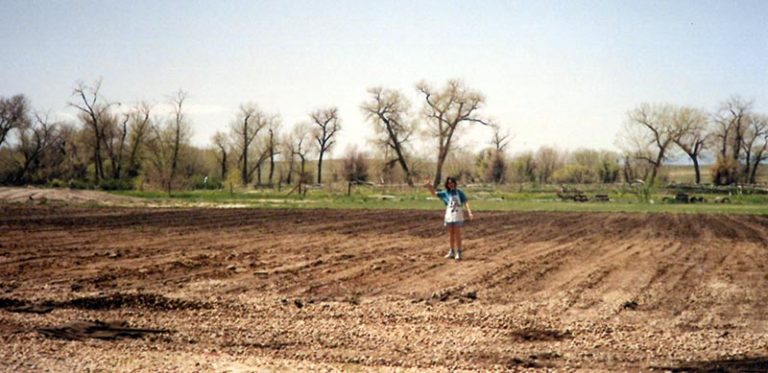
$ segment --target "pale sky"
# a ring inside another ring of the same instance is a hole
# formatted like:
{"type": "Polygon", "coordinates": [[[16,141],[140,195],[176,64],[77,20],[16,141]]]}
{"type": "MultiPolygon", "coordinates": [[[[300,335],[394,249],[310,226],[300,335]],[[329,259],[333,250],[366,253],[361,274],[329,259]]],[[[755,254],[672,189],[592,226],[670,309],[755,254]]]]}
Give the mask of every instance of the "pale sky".
{"type": "MultiPolygon", "coordinates": [[[[379,85],[404,91],[420,107],[414,86],[420,79],[441,86],[450,78],[459,78],[487,96],[486,115],[513,133],[512,152],[552,145],[568,150],[582,147],[615,149],[615,139],[629,110],[644,102],[663,102],[712,110],[734,93],[755,101],[755,110],[768,113],[768,2],[764,1],[258,1],[1,1],[0,97],[24,93],[36,109],[62,114],[75,112],[66,106],[76,82],[103,79],[102,91],[109,100],[131,104],[145,99],[159,104],[179,88],[189,92],[188,106],[195,145],[208,145],[214,131],[227,129],[240,103],[255,102],[267,112],[280,113],[285,128],[307,119],[309,111],[331,105],[338,105],[343,123],[336,155],[348,144],[364,144],[374,133],[358,109],[369,87],[379,85]]],[[[463,140],[470,146],[480,146],[490,138],[490,130],[475,126],[463,140]]]]}

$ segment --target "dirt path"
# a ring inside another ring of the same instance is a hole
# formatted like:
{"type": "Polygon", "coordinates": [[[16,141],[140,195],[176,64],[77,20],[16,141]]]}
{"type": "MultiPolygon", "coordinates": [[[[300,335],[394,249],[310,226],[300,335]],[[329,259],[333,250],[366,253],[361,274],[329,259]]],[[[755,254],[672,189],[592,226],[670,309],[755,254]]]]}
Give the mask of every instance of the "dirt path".
{"type": "Polygon", "coordinates": [[[57,188],[17,187],[0,187],[0,203],[23,203],[32,205],[51,204],[80,204],[89,203],[98,204],[104,206],[114,206],[139,205],[145,203],[139,199],[125,196],[120,196],[101,191],[57,188]]]}
{"type": "Polygon", "coordinates": [[[768,367],[768,216],[537,213],[483,213],[465,229],[465,260],[458,263],[441,258],[447,249],[439,212],[306,210],[58,208],[0,205],[0,306],[25,302],[53,304],[55,311],[41,316],[0,311],[0,341],[10,348],[0,351],[7,368],[51,367],[62,370],[97,368],[152,370],[174,367],[220,371],[246,371],[258,366],[276,370],[442,369],[580,368],[614,370],[638,370],[651,368],[768,367]],[[174,329],[173,335],[117,342],[49,340],[31,329],[72,321],[120,319],[140,327],[174,329]]]}

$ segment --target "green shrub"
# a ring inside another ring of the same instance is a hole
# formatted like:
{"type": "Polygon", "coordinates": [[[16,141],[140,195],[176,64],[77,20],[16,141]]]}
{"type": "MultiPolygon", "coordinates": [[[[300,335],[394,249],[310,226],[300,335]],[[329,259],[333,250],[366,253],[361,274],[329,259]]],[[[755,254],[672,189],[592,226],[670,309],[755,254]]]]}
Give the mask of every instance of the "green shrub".
{"type": "Polygon", "coordinates": [[[594,171],[586,166],[579,164],[570,164],[554,172],[552,177],[555,182],[560,183],[585,184],[593,183],[597,181],[597,176],[594,171]]]}
{"type": "Polygon", "coordinates": [[[68,187],[72,189],[94,189],[95,185],[91,182],[90,181],[73,179],[68,181],[68,187]]]}
{"type": "Polygon", "coordinates": [[[51,188],[63,188],[68,187],[68,184],[64,181],[60,179],[53,179],[49,181],[48,180],[47,186],[51,188]]]}
{"type": "Polygon", "coordinates": [[[110,179],[106,180],[102,180],[98,185],[99,189],[106,191],[129,190],[133,190],[133,185],[130,180],[114,179],[110,179]]]}

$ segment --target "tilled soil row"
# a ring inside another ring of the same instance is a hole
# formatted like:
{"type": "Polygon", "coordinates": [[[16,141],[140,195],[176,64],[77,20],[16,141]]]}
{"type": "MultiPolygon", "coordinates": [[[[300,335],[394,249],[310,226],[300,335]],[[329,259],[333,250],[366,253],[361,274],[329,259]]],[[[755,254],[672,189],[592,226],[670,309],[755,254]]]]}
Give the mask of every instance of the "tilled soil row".
{"type": "Polygon", "coordinates": [[[247,370],[260,366],[278,370],[431,369],[499,370],[573,367],[606,370],[743,368],[760,367],[768,353],[765,307],[768,303],[768,217],[756,216],[578,213],[482,213],[464,228],[465,261],[443,260],[447,240],[438,211],[199,209],[122,209],[0,205],[0,326],[0,341],[7,347],[0,354],[9,369],[34,370],[126,369],[145,370],[247,370]],[[131,327],[168,330],[172,333],[118,341],[63,341],[35,331],[75,321],[118,321],[131,327]],[[32,305],[51,306],[48,313],[12,312],[32,305]]]}

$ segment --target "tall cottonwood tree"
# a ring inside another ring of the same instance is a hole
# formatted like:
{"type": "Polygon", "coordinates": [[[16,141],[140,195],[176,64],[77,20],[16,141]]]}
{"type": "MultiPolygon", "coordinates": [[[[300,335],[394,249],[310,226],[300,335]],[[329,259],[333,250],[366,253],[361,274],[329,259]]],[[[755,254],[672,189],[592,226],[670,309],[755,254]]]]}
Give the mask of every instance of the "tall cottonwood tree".
{"type": "Polygon", "coordinates": [[[276,142],[274,130],[279,127],[280,119],[278,115],[272,115],[270,116],[264,115],[264,125],[262,130],[263,136],[259,137],[255,143],[257,151],[256,152],[256,159],[254,163],[256,177],[257,179],[256,184],[260,186],[262,185],[262,172],[264,167],[264,163],[268,160],[270,161],[269,183],[271,186],[271,178],[273,177],[274,169],[274,158],[276,151],[276,142]]]}
{"type": "Polygon", "coordinates": [[[187,93],[183,91],[179,90],[170,100],[172,111],[168,118],[163,122],[155,123],[152,127],[152,137],[148,144],[150,148],[151,161],[170,197],[174,187],[174,183],[178,173],[182,155],[181,153],[183,148],[187,147],[191,133],[190,127],[184,112],[184,104],[187,98],[187,93]]]}
{"type": "Polygon", "coordinates": [[[253,173],[256,167],[249,163],[254,151],[255,141],[261,130],[265,128],[267,124],[266,115],[260,110],[256,104],[250,103],[240,105],[236,118],[231,127],[232,142],[235,148],[239,152],[238,157],[238,163],[240,167],[242,184],[247,185],[251,182],[253,173]]]}
{"type": "Polygon", "coordinates": [[[629,148],[629,152],[636,158],[650,164],[650,171],[645,181],[647,185],[654,185],[656,178],[663,163],[670,156],[671,146],[678,135],[678,130],[674,125],[674,107],[667,104],[659,104],[653,105],[645,103],[628,113],[629,119],[625,126],[624,141],[629,148]]]}
{"type": "Polygon", "coordinates": [[[152,125],[151,113],[153,109],[152,105],[146,102],[140,102],[131,113],[128,144],[127,177],[134,177],[138,176],[143,163],[143,150],[152,125]]]}
{"type": "Polygon", "coordinates": [[[295,170],[296,157],[294,154],[294,145],[293,130],[289,133],[285,134],[282,140],[279,144],[281,150],[283,163],[284,167],[281,170],[280,176],[278,180],[278,185],[280,185],[284,182],[290,186],[293,182],[293,177],[295,170]]]}
{"type": "Polygon", "coordinates": [[[264,162],[269,159],[269,150],[266,146],[266,142],[269,138],[261,138],[259,150],[257,154],[256,159],[254,163],[256,179],[256,185],[261,187],[262,183],[262,174],[264,162]]]}
{"type": "Polygon", "coordinates": [[[173,139],[172,146],[171,171],[170,175],[168,192],[171,193],[171,186],[179,167],[180,153],[183,144],[184,146],[188,140],[190,133],[189,126],[186,120],[183,110],[183,106],[188,94],[180,89],[171,100],[173,107],[173,113],[171,127],[173,139]]]}
{"type": "Polygon", "coordinates": [[[299,167],[297,171],[298,175],[297,179],[299,184],[310,182],[306,168],[306,163],[311,150],[310,142],[313,140],[310,134],[310,124],[303,122],[294,126],[286,142],[289,154],[289,164],[288,183],[291,184],[291,174],[294,172],[296,156],[299,158],[299,167]]]}
{"type": "Polygon", "coordinates": [[[709,135],[709,122],[705,113],[701,110],[688,107],[679,107],[673,109],[672,118],[675,134],[673,141],[684,153],[686,153],[693,163],[695,175],[695,183],[700,185],[701,179],[701,174],[699,161],[702,153],[708,141],[709,135]]]}
{"type": "Polygon", "coordinates": [[[270,162],[269,167],[268,182],[271,187],[273,185],[273,181],[275,166],[275,159],[280,153],[279,141],[278,137],[280,128],[282,123],[279,117],[275,117],[268,123],[268,135],[266,141],[266,145],[269,161],[270,162]]]}
{"type": "Polygon", "coordinates": [[[218,131],[212,136],[212,141],[214,148],[215,152],[214,153],[218,163],[220,172],[220,176],[222,180],[226,180],[228,173],[228,158],[230,147],[229,140],[227,136],[222,131],[218,131]]]}
{"type": "Polygon", "coordinates": [[[719,110],[712,116],[715,127],[713,135],[718,150],[716,162],[713,171],[713,180],[715,184],[724,185],[732,184],[741,181],[744,175],[739,166],[747,124],[747,120],[751,114],[753,103],[738,96],[734,96],[721,104],[719,110]]]}
{"type": "MultiPolygon", "coordinates": [[[[368,88],[369,99],[360,106],[367,120],[372,123],[378,136],[377,144],[393,151],[395,156],[394,161],[398,163],[403,171],[408,185],[413,186],[412,174],[407,159],[407,146],[415,128],[415,122],[409,117],[410,101],[397,90],[384,89],[380,87],[368,88]]],[[[390,160],[385,160],[386,164],[390,164],[390,160]]]]}
{"type": "Polygon", "coordinates": [[[122,175],[125,148],[127,139],[129,126],[128,125],[131,118],[130,113],[125,113],[119,116],[112,114],[103,119],[103,129],[104,135],[102,138],[106,156],[109,161],[111,179],[120,179],[122,175]]]}
{"type": "Polygon", "coordinates": [[[69,102],[69,105],[79,110],[81,119],[85,125],[92,133],[92,145],[93,159],[95,171],[94,175],[96,183],[105,178],[105,174],[102,155],[102,145],[104,141],[105,133],[104,129],[105,121],[110,115],[110,108],[112,105],[104,100],[100,93],[102,81],[99,79],[90,86],[82,82],[78,83],[73,92],[76,101],[69,102]]]}
{"type": "Polygon", "coordinates": [[[485,103],[485,98],[480,92],[470,89],[460,80],[452,79],[441,89],[436,89],[424,82],[418,83],[416,87],[425,100],[423,110],[424,115],[437,142],[438,147],[435,177],[432,186],[437,187],[442,177],[442,170],[446,159],[448,155],[457,130],[465,124],[474,123],[489,125],[490,123],[479,115],[485,103]]]}
{"type": "Polygon", "coordinates": [[[768,158],[768,153],[765,151],[768,150],[768,116],[759,114],[751,114],[747,119],[747,128],[744,134],[742,145],[744,153],[745,164],[743,169],[744,177],[744,181],[752,184],[756,183],[757,173],[758,168],[761,163],[768,158]]]}
{"type": "Polygon", "coordinates": [[[319,109],[311,113],[310,117],[313,125],[312,136],[317,146],[318,154],[318,160],[317,183],[322,183],[322,166],[324,157],[332,148],[335,143],[335,136],[341,128],[341,122],[337,107],[329,107],[324,109],[319,109]]]}

